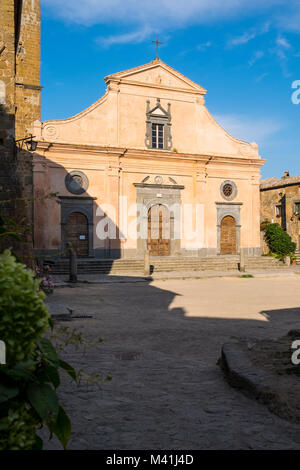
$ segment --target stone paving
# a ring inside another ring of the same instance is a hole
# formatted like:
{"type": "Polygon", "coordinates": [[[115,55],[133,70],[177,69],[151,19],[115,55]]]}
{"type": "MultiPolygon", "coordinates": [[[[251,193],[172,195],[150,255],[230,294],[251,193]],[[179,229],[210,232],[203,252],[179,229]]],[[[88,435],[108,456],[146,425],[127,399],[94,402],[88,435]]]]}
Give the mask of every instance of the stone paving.
{"type": "MultiPolygon", "coordinates": [[[[74,385],[66,381],[60,394],[73,423],[73,432],[69,449],[266,449],[300,449],[300,426],[288,422],[272,414],[262,405],[249,399],[228,385],[216,363],[223,343],[239,338],[255,339],[276,338],[293,328],[300,328],[300,293],[298,276],[252,279],[231,278],[145,281],[120,283],[85,284],[56,290],[49,298],[50,303],[66,304],[77,313],[94,315],[92,319],[77,319],[63,325],[80,329],[89,340],[102,336],[104,343],[85,352],[69,352],[66,358],[74,365],[92,374],[112,375],[112,381],[101,385],[91,384],[74,385]]],[[[45,445],[49,449],[59,449],[60,445],[54,439],[45,445]]]]}

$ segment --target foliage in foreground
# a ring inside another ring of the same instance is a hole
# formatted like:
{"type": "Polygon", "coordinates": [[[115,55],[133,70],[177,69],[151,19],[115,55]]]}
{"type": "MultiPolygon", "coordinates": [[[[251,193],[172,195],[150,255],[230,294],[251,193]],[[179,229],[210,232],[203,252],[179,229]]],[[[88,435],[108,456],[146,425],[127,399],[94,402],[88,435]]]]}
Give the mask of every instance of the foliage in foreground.
{"type": "Polygon", "coordinates": [[[71,422],[59,402],[56,391],[60,384],[60,370],[64,370],[76,381],[76,371],[68,364],[59,358],[56,350],[50,341],[42,336],[48,326],[53,326],[43,300],[46,295],[40,291],[39,281],[34,278],[34,273],[23,265],[17,262],[7,249],[0,257],[0,339],[6,343],[7,356],[5,365],[0,365],[0,450],[19,450],[42,449],[43,443],[35,431],[45,425],[49,428],[50,436],[55,434],[65,449],[71,434],[71,422]]]}

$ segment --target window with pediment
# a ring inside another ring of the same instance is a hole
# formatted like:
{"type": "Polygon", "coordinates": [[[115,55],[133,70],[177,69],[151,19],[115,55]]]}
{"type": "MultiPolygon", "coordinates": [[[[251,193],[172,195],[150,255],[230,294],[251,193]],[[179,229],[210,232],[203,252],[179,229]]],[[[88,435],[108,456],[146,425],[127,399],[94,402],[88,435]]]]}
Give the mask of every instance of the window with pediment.
{"type": "Polygon", "coordinates": [[[147,101],[146,118],[146,133],[145,144],[147,148],[152,149],[162,149],[169,150],[172,148],[171,125],[171,115],[170,108],[171,106],[169,102],[167,111],[162,107],[159,97],[157,100],[155,107],[151,109],[149,100],[147,101]]]}

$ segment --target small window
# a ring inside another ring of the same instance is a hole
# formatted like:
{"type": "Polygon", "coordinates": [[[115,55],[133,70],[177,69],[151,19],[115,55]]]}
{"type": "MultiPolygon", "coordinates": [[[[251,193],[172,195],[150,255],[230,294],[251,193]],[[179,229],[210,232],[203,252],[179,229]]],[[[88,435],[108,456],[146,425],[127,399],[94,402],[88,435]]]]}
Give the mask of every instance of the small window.
{"type": "Polygon", "coordinates": [[[226,183],[223,187],[223,193],[225,197],[229,197],[231,196],[233,192],[233,188],[231,184],[230,183],[226,183]]]}
{"type": "Polygon", "coordinates": [[[279,218],[282,216],[282,206],[280,205],[276,205],[275,208],[275,215],[278,219],[279,218]]]}
{"type": "Polygon", "coordinates": [[[295,202],[294,207],[294,212],[296,216],[300,216],[300,202],[295,202]]]}
{"type": "Polygon", "coordinates": [[[164,136],[164,128],[163,124],[158,124],[152,123],[152,148],[154,148],[163,149],[164,145],[163,146],[164,136]]]}

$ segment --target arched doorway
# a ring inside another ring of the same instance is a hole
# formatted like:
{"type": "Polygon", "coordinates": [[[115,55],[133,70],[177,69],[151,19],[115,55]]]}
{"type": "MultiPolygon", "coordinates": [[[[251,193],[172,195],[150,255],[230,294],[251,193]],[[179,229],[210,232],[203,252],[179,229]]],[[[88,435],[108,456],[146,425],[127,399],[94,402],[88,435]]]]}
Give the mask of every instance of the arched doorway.
{"type": "Polygon", "coordinates": [[[150,255],[155,256],[166,256],[170,255],[170,215],[169,211],[165,205],[158,204],[151,207],[148,212],[148,241],[147,245],[150,255]]]}
{"type": "Polygon", "coordinates": [[[221,226],[220,249],[220,254],[236,254],[236,224],[235,219],[231,216],[227,216],[222,219],[221,226]]]}
{"type": "Polygon", "coordinates": [[[83,256],[88,256],[89,252],[88,233],[88,222],[87,217],[83,214],[79,212],[73,212],[67,217],[66,228],[66,242],[71,243],[76,252],[78,256],[85,257],[83,256]]]}

